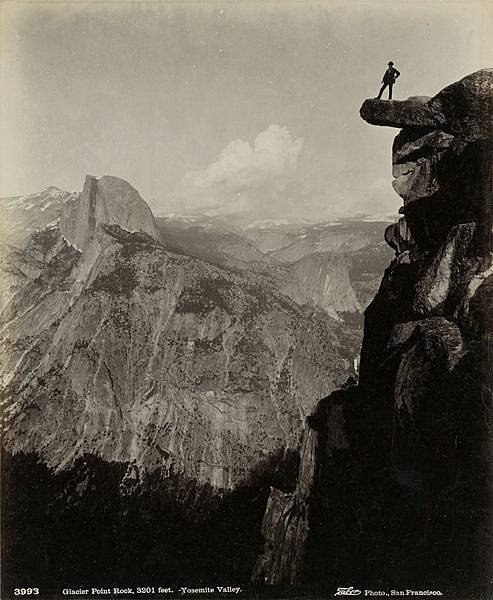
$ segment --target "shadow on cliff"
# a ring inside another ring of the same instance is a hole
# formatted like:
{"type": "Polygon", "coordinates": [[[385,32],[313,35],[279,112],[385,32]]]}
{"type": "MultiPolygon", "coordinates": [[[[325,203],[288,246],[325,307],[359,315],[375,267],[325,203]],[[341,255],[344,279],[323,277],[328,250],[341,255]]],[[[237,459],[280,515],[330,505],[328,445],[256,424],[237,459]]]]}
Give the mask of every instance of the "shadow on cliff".
{"type": "MultiPolygon", "coordinates": [[[[354,387],[335,392],[321,402],[309,423],[319,431],[319,475],[311,496],[310,532],[305,555],[304,582],[316,582],[316,590],[324,593],[345,585],[387,590],[394,589],[440,590],[445,597],[468,600],[485,597],[491,569],[488,553],[491,546],[489,529],[491,470],[489,456],[487,410],[489,391],[485,386],[485,369],[491,360],[491,348],[481,348],[478,339],[466,338],[470,349],[458,362],[452,372],[446,370],[437,357],[430,357],[430,374],[427,382],[420,378],[417,390],[422,400],[410,415],[404,406],[397,414],[394,404],[397,356],[379,368],[379,379],[374,379],[371,385],[354,387]],[[330,439],[331,411],[336,403],[343,406],[347,448],[335,448],[330,439]]],[[[398,354],[404,353],[416,343],[417,336],[411,336],[398,354]]],[[[418,380],[419,373],[410,371],[409,376],[418,380]]]]}
{"type": "Polygon", "coordinates": [[[55,473],[31,453],[11,455],[3,451],[2,520],[3,590],[10,590],[29,581],[44,589],[86,585],[177,585],[247,583],[262,543],[260,525],[271,485],[288,488],[294,485],[299,459],[296,452],[280,453],[269,457],[254,469],[249,480],[232,491],[219,491],[176,473],[165,477],[158,471],[138,477],[132,477],[132,466],[126,463],[109,463],[93,455],[86,455],[78,459],[71,469],[55,473]]]}

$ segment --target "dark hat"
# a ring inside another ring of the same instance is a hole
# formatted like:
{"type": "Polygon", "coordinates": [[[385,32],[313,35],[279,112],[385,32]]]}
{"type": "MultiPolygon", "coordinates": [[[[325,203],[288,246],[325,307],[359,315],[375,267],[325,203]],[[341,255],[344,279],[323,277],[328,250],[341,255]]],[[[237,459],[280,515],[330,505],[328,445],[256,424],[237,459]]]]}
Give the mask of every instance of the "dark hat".
{"type": "Polygon", "coordinates": [[[392,61],[388,61],[390,62],[387,64],[392,66],[394,63],[392,61]]]}

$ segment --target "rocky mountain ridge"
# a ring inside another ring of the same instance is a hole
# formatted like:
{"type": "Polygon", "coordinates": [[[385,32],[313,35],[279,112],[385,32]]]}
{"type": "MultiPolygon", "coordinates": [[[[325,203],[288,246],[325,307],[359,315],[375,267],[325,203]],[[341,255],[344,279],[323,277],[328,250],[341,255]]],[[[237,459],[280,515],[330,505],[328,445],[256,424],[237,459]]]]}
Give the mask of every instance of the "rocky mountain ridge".
{"type": "MultiPolygon", "coordinates": [[[[97,190],[100,197],[100,214],[94,217],[103,222],[113,222],[130,231],[145,231],[162,242],[168,250],[174,253],[189,255],[222,267],[245,270],[258,275],[259,281],[274,286],[297,303],[318,306],[338,320],[346,320],[349,327],[356,332],[361,331],[361,313],[376,292],[380,275],[391,253],[379,234],[382,225],[388,220],[384,217],[362,217],[327,223],[311,223],[286,221],[253,223],[242,227],[217,218],[201,216],[168,215],[154,220],[147,210],[130,216],[132,200],[121,214],[112,215],[111,201],[106,198],[105,185],[109,189],[119,181],[121,197],[138,199],[138,192],[118,178],[99,178],[88,177],[82,193],[67,193],[52,187],[24,199],[0,200],[5,232],[10,245],[4,249],[0,263],[3,281],[1,305],[5,304],[15,291],[25,280],[24,269],[31,270],[36,261],[25,261],[27,251],[24,246],[30,234],[47,226],[60,228],[70,243],[83,247],[89,231],[77,231],[79,218],[86,219],[90,209],[90,188],[97,190]],[[25,229],[22,225],[26,213],[30,214],[32,227],[25,229]]],[[[355,344],[355,355],[359,353],[360,339],[355,344]]]]}
{"type": "Polygon", "coordinates": [[[174,469],[218,488],[228,489],[247,479],[252,468],[270,454],[297,446],[299,426],[317,398],[332,388],[352,370],[350,354],[336,349],[342,345],[342,328],[320,310],[297,305],[248,273],[234,273],[185,255],[168,252],[162,244],[149,209],[126,181],[105,177],[99,180],[87,177],[82,194],[64,205],[58,226],[48,228],[33,235],[23,260],[36,256],[36,262],[2,312],[4,355],[3,368],[5,424],[4,444],[11,452],[37,452],[51,468],[64,469],[85,453],[94,453],[110,461],[133,462],[135,470],[174,469]],[[330,347],[329,359],[320,350],[330,347]]]}
{"type": "MultiPolygon", "coordinates": [[[[0,238],[2,245],[9,245],[22,248],[30,235],[34,232],[58,221],[65,202],[76,197],[77,193],[66,192],[54,186],[50,186],[37,193],[21,197],[0,198],[0,210],[2,217],[0,225],[0,238]]],[[[8,250],[4,246],[2,255],[8,250]]]]}
{"type": "MultiPolygon", "coordinates": [[[[319,306],[337,320],[346,320],[349,327],[361,331],[360,315],[377,290],[379,278],[392,253],[381,237],[380,230],[388,222],[380,218],[373,220],[358,219],[331,223],[256,223],[242,229],[211,218],[200,217],[188,218],[172,216],[165,218],[158,218],[157,223],[167,247],[175,251],[187,253],[212,263],[234,269],[246,270],[258,276],[259,280],[274,286],[297,303],[319,306]]],[[[359,348],[360,341],[354,345],[359,348]]]]}

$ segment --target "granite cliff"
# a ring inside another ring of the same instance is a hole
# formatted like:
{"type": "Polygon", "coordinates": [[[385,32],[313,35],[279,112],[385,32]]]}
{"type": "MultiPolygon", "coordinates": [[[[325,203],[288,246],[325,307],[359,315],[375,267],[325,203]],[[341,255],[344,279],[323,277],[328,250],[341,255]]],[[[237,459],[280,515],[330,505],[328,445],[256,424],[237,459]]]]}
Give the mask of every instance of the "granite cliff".
{"type": "Polygon", "coordinates": [[[359,380],[323,399],[306,422],[297,482],[288,491],[272,489],[263,523],[264,551],[257,562],[253,578],[260,583],[319,583],[319,590],[334,590],[341,585],[389,590],[406,588],[440,590],[447,598],[481,599],[487,597],[491,574],[491,533],[488,520],[491,485],[488,439],[491,406],[492,308],[493,273],[491,258],[492,194],[492,70],[482,70],[463,78],[431,98],[414,98],[404,101],[366,100],[360,114],[370,124],[401,128],[393,143],[393,186],[404,201],[401,219],[385,231],[385,239],[397,254],[384,274],[378,293],[366,310],[359,380]]]}
{"type": "Polygon", "coordinates": [[[145,233],[157,240],[161,238],[155,222],[151,210],[135,189],[127,182],[117,177],[107,176],[99,178],[87,175],[82,192],[64,203],[61,213],[59,224],[60,233],[70,244],[83,251],[94,236],[99,225],[115,225],[127,231],[145,233]]]}

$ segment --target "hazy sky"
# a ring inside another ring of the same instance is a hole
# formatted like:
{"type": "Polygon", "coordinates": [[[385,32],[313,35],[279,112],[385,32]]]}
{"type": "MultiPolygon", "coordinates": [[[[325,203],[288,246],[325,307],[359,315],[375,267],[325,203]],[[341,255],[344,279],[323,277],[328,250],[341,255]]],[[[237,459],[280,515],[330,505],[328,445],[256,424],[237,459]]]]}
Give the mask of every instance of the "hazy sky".
{"type": "Polygon", "coordinates": [[[243,211],[257,218],[302,217],[316,220],[357,213],[393,213],[401,205],[391,186],[391,140],[398,131],[368,126],[358,117],[363,99],[376,96],[387,62],[392,59],[402,75],[394,88],[394,97],[401,100],[411,95],[433,95],[449,83],[493,62],[481,45],[491,13],[489,1],[367,1],[353,2],[128,2],[4,2],[0,5],[2,102],[0,195],[29,194],[49,185],[80,191],[85,174],[121,176],[135,186],[156,212],[187,210],[219,215],[243,211]]]}

